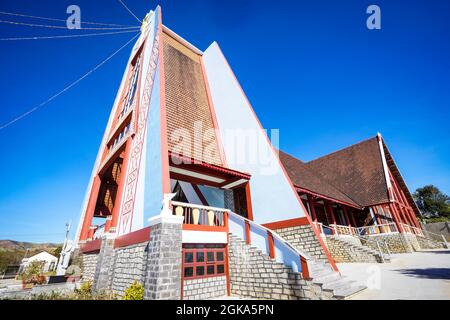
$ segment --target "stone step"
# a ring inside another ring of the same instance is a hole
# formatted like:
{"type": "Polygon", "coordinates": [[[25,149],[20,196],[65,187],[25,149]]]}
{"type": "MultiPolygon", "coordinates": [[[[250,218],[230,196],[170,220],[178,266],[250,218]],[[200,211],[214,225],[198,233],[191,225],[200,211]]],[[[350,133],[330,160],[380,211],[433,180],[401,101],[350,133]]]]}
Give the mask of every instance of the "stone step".
{"type": "Polygon", "coordinates": [[[349,289],[355,282],[356,281],[349,281],[348,279],[342,278],[341,279],[330,282],[328,282],[322,285],[322,289],[325,290],[333,290],[333,292],[339,290],[341,291],[345,289],[349,289]]]}
{"type": "Polygon", "coordinates": [[[338,299],[347,299],[357,293],[368,288],[365,286],[359,285],[357,286],[353,286],[349,288],[341,290],[340,289],[336,290],[335,289],[334,297],[338,299]]]}
{"type": "Polygon", "coordinates": [[[319,277],[314,277],[313,275],[313,283],[318,284],[322,284],[336,280],[341,279],[341,277],[339,273],[335,272],[331,273],[329,273],[319,277]]]}

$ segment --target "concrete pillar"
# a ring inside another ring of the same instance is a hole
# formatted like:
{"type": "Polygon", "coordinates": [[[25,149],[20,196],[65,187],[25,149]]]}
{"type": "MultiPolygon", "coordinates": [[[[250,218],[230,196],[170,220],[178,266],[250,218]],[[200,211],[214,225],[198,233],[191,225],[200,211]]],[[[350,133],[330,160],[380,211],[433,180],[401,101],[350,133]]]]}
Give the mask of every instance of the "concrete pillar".
{"type": "Polygon", "coordinates": [[[144,299],[147,300],[177,300],[181,299],[182,245],[182,231],[183,217],[179,216],[162,214],[149,220],[151,229],[150,239],[148,247],[144,299]]]}
{"type": "Polygon", "coordinates": [[[111,289],[111,279],[112,271],[114,267],[114,245],[115,235],[110,234],[106,234],[102,236],[102,240],[97,262],[96,269],[94,277],[93,288],[95,292],[103,291],[107,291],[111,289]]]}

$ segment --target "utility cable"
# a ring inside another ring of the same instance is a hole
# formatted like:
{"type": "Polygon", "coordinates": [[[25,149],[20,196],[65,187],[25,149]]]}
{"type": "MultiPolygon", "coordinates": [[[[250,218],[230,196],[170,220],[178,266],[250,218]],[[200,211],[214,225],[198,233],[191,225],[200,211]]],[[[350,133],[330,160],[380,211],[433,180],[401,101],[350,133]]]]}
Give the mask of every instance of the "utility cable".
{"type": "Polygon", "coordinates": [[[121,47],[92,69],[76,80],[57,93],[52,96],[43,102],[27,111],[19,116],[0,126],[0,130],[4,129],[16,122],[24,118],[50,102],[73,87],[91,74],[102,66],[111,59],[129,44],[141,33],[138,33],[127,42],[121,47]]]}

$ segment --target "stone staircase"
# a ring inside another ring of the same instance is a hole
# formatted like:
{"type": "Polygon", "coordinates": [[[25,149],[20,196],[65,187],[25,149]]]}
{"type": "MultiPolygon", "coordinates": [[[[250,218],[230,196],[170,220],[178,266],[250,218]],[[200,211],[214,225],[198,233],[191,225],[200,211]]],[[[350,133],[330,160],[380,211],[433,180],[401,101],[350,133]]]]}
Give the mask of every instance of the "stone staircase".
{"type": "Polygon", "coordinates": [[[310,260],[308,263],[312,279],[312,283],[316,286],[320,287],[324,291],[331,292],[334,299],[345,299],[367,288],[365,286],[357,285],[355,281],[348,280],[347,278],[342,276],[339,272],[334,271],[330,265],[322,261],[310,260]]]}
{"type": "Polygon", "coordinates": [[[362,245],[357,238],[352,238],[351,240],[347,238],[342,236],[331,235],[326,237],[327,246],[331,254],[336,262],[349,262],[372,263],[383,263],[390,262],[390,256],[386,254],[381,254],[376,250],[373,249],[368,246],[362,245]]]}
{"type": "Polygon", "coordinates": [[[301,273],[295,272],[290,268],[281,263],[274,260],[257,248],[248,244],[236,235],[230,234],[230,240],[229,244],[231,293],[238,296],[262,299],[345,299],[365,289],[367,287],[356,285],[356,282],[347,279],[341,276],[339,272],[334,271],[328,263],[312,259],[308,260],[308,266],[311,279],[304,279],[301,273]]]}

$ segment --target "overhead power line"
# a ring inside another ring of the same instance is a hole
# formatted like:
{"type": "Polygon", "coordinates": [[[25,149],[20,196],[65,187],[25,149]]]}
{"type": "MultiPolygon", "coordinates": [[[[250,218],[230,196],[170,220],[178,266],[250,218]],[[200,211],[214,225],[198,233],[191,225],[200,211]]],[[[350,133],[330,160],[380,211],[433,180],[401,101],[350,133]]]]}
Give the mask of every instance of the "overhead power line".
{"type": "Polygon", "coordinates": [[[82,34],[70,35],[48,36],[43,36],[23,37],[1,38],[0,37],[0,41],[11,41],[28,40],[32,40],[53,39],[71,38],[86,37],[95,36],[112,35],[128,33],[134,33],[138,31],[134,30],[127,30],[125,31],[110,32],[96,33],[90,33],[82,34]]]}
{"type": "MultiPolygon", "coordinates": [[[[23,14],[15,13],[0,11],[0,14],[12,16],[24,17],[28,18],[45,20],[52,21],[60,21],[65,22],[68,20],[64,19],[52,18],[36,16],[23,14]]],[[[109,23],[92,22],[82,21],[82,24],[101,25],[107,26],[124,27],[131,27],[131,25],[125,25],[109,23]]]]}
{"type": "MultiPolygon", "coordinates": [[[[56,29],[68,29],[67,26],[60,26],[50,25],[36,24],[28,23],[13,21],[4,20],[0,20],[0,23],[3,23],[17,25],[21,25],[33,27],[51,28],[56,29]]],[[[141,27],[134,26],[130,27],[82,27],[79,29],[72,29],[75,30],[125,30],[125,29],[129,30],[133,29],[136,30],[140,28],[141,27]]]]}
{"type": "Polygon", "coordinates": [[[100,63],[93,68],[82,76],[70,84],[60,91],[49,98],[43,102],[27,111],[19,116],[0,126],[0,130],[4,129],[16,122],[24,118],[50,102],[73,87],[94,72],[106,63],[111,59],[129,44],[139,35],[139,33],[134,36],[127,42],[117,50],[110,55],[100,63]]]}
{"type": "Polygon", "coordinates": [[[141,23],[143,22],[128,8],[122,0],[118,0],[124,7],[135,19],[141,23]]]}

